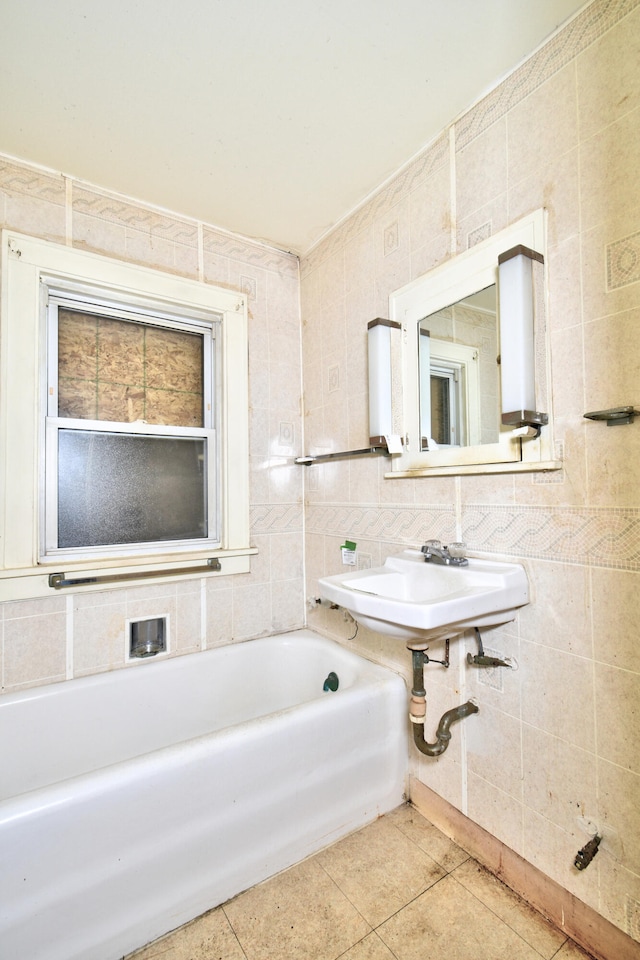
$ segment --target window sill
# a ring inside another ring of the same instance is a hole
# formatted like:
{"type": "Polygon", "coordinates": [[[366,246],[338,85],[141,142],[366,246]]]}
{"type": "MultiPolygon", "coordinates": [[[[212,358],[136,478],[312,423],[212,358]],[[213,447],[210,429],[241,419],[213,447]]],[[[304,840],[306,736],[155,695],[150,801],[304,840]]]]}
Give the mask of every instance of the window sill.
{"type": "Polygon", "coordinates": [[[20,570],[7,570],[0,572],[0,602],[33,599],[55,596],[161,583],[179,582],[187,578],[217,577],[250,572],[250,556],[258,553],[257,548],[249,547],[242,549],[218,551],[187,560],[182,556],[166,558],[161,562],[143,562],[114,565],[113,562],[96,565],[92,567],[60,563],[46,570],[42,566],[20,570]],[[59,587],[51,584],[50,577],[61,573],[65,579],[79,582],[59,587]],[[220,569],[207,569],[207,562],[212,557],[220,562],[220,569]]]}

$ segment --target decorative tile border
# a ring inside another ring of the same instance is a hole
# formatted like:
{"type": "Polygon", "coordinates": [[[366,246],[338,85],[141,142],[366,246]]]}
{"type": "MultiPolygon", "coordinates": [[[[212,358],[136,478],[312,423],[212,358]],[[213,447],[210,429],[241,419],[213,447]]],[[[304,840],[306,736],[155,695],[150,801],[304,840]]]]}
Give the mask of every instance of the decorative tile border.
{"type": "Polygon", "coordinates": [[[461,149],[556,73],[601,36],[638,6],[639,0],[595,0],[570,22],[484,98],[456,122],[456,149],[461,149]]]}
{"type": "Polygon", "coordinates": [[[197,226],[195,222],[186,221],[166,215],[137,203],[127,201],[110,194],[84,188],[74,183],[73,192],[73,209],[75,213],[86,215],[106,222],[160,237],[178,243],[197,248],[198,238],[197,226]]]}
{"type": "MultiPolygon", "coordinates": [[[[470,550],[526,558],[537,558],[586,566],[595,566],[633,571],[640,570],[640,510],[613,508],[502,506],[476,504],[463,507],[461,515],[462,539],[470,550]]],[[[307,533],[359,539],[393,541],[416,546],[430,536],[446,540],[455,536],[456,520],[454,507],[400,505],[373,507],[334,503],[308,505],[306,517],[307,533]]]]}
{"type": "Polygon", "coordinates": [[[405,545],[415,546],[430,538],[450,539],[455,536],[455,514],[452,506],[427,506],[423,507],[409,506],[362,506],[355,504],[308,504],[306,515],[306,531],[310,533],[354,539],[397,541],[405,545]]]}
{"type": "Polygon", "coordinates": [[[10,194],[18,194],[60,205],[64,205],[66,201],[66,185],[64,177],[45,173],[32,168],[20,165],[12,161],[0,159],[0,190],[10,194]]]}
{"type": "MultiPolygon", "coordinates": [[[[567,64],[639,5],[640,0],[595,0],[477,104],[455,122],[455,149],[460,150],[567,64]]],[[[337,252],[351,239],[381,216],[442,164],[449,162],[449,133],[445,131],[402,171],[312,249],[301,261],[301,276],[306,276],[337,252]]]]}
{"type": "Polygon", "coordinates": [[[449,161],[449,139],[447,133],[443,133],[389,182],[326,237],[301,260],[301,274],[305,275],[311,272],[359,233],[368,227],[406,196],[421,182],[449,161]]]}
{"type": "Polygon", "coordinates": [[[468,505],[462,509],[462,538],[471,549],[578,564],[629,570],[640,570],[640,510],[617,508],[542,507],[528,506],[508,507],[485,505],[468,505]]]}
{"type": "MultiPolygon", "coordinates": [[[[74,211],[83,214],[192,247],[198,247],[198,225],[196,221],[183,220],[110,194],[74,186],[73,197],[74,211]]],[[[256,265],[296,279],[298,274],[297,257],[225,232],[209,225],[203,225],[203,250],[247,264],[256,265]]]]}
{"type": "MultiPolygon", "coordinates": [[[[193,249],[198,249],[199,222],[154,208],[132,199],[94,187],[65,176],[40,170],[28,164],[0,156],[0,189],[6,193],[44,200],[64,207],[68,201],[66,185],[70,184],[71,209],[73,213],[85,216],[150,237],[156,237],[193,249]]],[[[205,224],[202,230],[204,250],[247,264],[258,266],[294,280],[298,279],[298,258],[294,255],[205,224]]]]}
{"type": "Polygon", "coordinates": [[[252,535],[303,531],[303,503],[287,503],[285,504],[252,504],[250,510],[250,526],[252,535]]]}
{"type": "Polygon", "coordinates": [[[277,273],[281,276],[297,279],[298,275],[298,258],[292,254],[285,253],[270,247],[256,243],[212,227],[205,225],[203,232],[203,244],[205,253],[210,253],[247,264],[260,267],[277,273]]]}

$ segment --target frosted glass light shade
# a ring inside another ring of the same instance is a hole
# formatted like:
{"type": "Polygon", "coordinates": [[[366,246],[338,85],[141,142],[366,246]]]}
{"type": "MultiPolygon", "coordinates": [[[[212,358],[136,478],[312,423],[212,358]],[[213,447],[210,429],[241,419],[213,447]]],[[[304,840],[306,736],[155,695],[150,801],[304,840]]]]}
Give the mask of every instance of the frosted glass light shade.
{"type": "Polygon", "coordinates": [[[384,442],[384,438],[393,434],[393,413],[392,402],[394,386],[392,351],[392,335],[401,329],[401,325],[394,321],[378,318],[368,323],[368,366],[369,388],[369,425],[370,443],[377,444],[384,442]]]}
{"type": "Polygon", "coordinates": [[[498,257],[499,273],[499,291],[502,415],[502,424],[521,425],[530,424],[539,425],[547,422],[548,417],[538,412],[536,406],[535,375],[535,342],[534,319],[535,310],[533,269],[535,262],[545,262],[542,255],[520,244],[498,257]]]}

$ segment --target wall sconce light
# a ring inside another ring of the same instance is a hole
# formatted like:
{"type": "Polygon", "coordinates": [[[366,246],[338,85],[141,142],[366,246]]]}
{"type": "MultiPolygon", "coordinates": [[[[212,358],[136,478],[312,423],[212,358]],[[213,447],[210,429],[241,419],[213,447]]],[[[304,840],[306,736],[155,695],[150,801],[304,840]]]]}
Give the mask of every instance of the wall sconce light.
{"type": "Polygon", "coordinates": [[[548,422],[548,415],[536,410],[535,345],[536,279],[534,273],[544,262],[543,255],[520,244],[502,254],[498,257],[499,279],[499,296],[502,404],[502,421],[503,425],[540,427],[548,422]]]}
{"type": "Polygon", "coordinates": [[[394,410],[399,411],[398,395],[401,390],[400,323],[380,318],[368,322],[368,366],[369,388],[369,441],[371,445],[385,444],[389,448],[389,452],[396,452],[395,447],[400,446],[399,427],[394,421],[394,410]],[[390,437],[395,437],[391,444],[395,449],[391,451],[390,437]]]}

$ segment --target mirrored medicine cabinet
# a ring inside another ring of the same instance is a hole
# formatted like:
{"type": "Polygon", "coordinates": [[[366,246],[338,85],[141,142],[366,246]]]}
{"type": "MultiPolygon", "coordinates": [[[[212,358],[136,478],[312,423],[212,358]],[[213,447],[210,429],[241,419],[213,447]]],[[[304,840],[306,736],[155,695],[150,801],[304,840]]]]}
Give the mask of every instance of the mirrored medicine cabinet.
{"type": "Polygon", "coordinates": [[[538,210],[396,291],[390,298],[390,319],[402,325],[394,349],[401,353],[396,369],[401,371],[401,383],[393,390],[394,422],[402,424],[403,452],[393,457],[389,477],[555,470],[562,466],[553,456],[550,374],[550,355],[546,325],[546,266],[541,269],[533,293],[535,298],[533,343],[536,398],[540,409],[548,413],[548,423],[536,430],[501,423],[501,333],[510,317],[500,315],[499,302],[498,257],[520,245],[546,255],[545,211],[538,210]]]}

